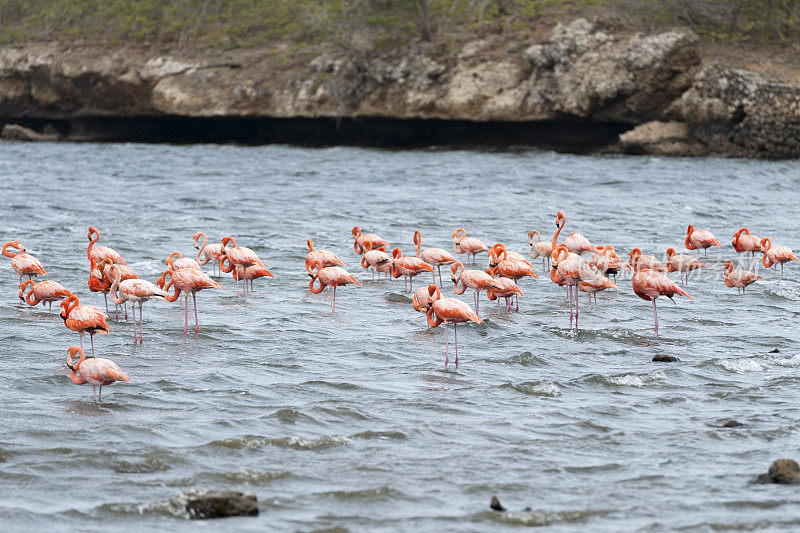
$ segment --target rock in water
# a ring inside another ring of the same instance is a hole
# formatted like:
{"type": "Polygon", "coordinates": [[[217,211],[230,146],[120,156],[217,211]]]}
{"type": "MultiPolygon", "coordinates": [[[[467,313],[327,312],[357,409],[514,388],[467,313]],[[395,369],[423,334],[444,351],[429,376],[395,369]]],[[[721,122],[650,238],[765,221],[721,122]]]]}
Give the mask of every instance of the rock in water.
{"type": "Polygon", "coordinates": [[[797,483],[800,479],[800,467],[797,462],[791,459],[778,459],[771,464],[767,473],[774,483],[789,484],[797,483]]]}
{"type": "Polygon", "coordinates": [[[657,354],[653,357],[652,361],[655,362],[675,362],[679,360],[679,359],[673,356],[666,354],[657,354]]]}
{"type": "Polygon", "coordinates": [[[208,490],[184,494],[186,500],[185,505],[189,517],[195,519],[202,519],[238,516],[255,516],[259,514],[257,499],[255,495],[246,495],[240,491],[223,490],[208,490]]]}
{"type": "Polygon", "coordinates": [[[743,424],[735,420],[731,419],[724,423],[722,427],[729,428],[739,427],[743,426],[743,424]]]}
{"type": "Polygon", "coordinates": [[[776,348],[774,349],[769,351],[768,353],[780,353],[780,350],[776,348]]]}
{"type": "Polygon", "coordinates": [[[49,141],[49,142],[61,140],[61,136],[57,133],[39,133],[31,129],[15,124],[6,124],[0,133],[0,139],[11,141],[49,141]]]}
{"type": "Polygon", "coordinates": [[[491,498],[490,507],[492,510],[501,512],[506,510],[502,505],[499,500],[499,499],[496,495],[491,498]]]}

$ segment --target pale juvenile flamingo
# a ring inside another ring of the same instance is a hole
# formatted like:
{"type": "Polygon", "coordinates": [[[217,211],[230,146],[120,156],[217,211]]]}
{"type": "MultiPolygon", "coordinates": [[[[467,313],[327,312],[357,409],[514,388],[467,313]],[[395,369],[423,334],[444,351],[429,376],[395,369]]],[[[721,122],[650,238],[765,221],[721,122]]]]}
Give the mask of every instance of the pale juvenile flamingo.
{"type": "MultiPolygon", "coordinates": [[[[363,247],[363,255],[360,263],[363,269],[367,269],[372,268],[373,276],[373,281],[375,278],[375,271],[389,275],[390,275],[391,271],[392,258],[387,253],[385,248],[381,247],[373,251],[371,242],[366,242],[363,247]]],[[[307,262],[306,267],[307,269],[308,264],[307,262]]]]}
{"type": "Polygon", "coordinates": [[[466,232],[463,228],[459,228],[453,233],[452,237],[454,242],[453,248],[455,253],[460,254],[467,254],[472,256],[473,263],[475,262],[477,253],[485,252],[489,252],[489,247],[478,239],[473,237],[466,237],[466,232]]]}
{"type": "Polygon", "coordinates": [[[89,333],[92,349],[92,354],[94,357],[93,340],[93,335],[97,333],[104,334],[108,334],[109,329],[106,319],[106,313],[98,307],[86,305],[79,305],[79,301],[78,297],[74,295],[70,295],[60,303],[61,311],[60,316],[64,321],[65,326],[70,329],[79,333],[82,347],[82,338],[85,333],[89,333]]]}
{"type": "Polygon", "coordinates": [[[691,299],[693,298],[685,291],[660,272],[648,268],[642,269],[637,264],[632,282],[633,290],[636,295],[645,300],[652,302],[654,316],[655,330],[655,336],[658,337],[658,324],[656,304],[656,299],[661,296],[665,296],[671,299],[676,293],[691,299]]]}
{"type": "Polygon", "coordinates": [[[324,267],[333,266],[345,266],[345,264],[339,259],[335,253],[327,250],[314,250],[312,239],[307,239],[308,252],[305,258],[305,265],[308,265],[312,261],[319,261],[324,267]]]}
{"type": "Polygon", "coordinates": [[[233,277],[236,281],[244,280],[245,285],[249,280],[250,284],[250,289],[253,293],[253,280],[263,277],[275,278],[263,265],[253,265],[246,270],[246,276],[243,266],[236,266],[232,273],[233,277]]]}
{"type": "Polygon", "coordinates": [[[170,254],[165,261],[166,266],[171,270],[176,270],[184,268],[194,268],[202,270],[201,265],[194,258],[184,258],[180,252],[176,251],[170,254]]]}
{"type": "Polygon", "coordinates": [[[551,270],[556,271],[551,276],[551,280],[560,285],[567,287],[570,307],[570,327],[572,327],[574,317],[575,327],[578,327],[578,294],[577,286],[581,280],[581,271],[589,269],[588,264],[578,255],[569,251],[565,244],[561,244],[556,246],[551,255],[552,263],[551,270]],[[574,294],[575,310],[573,315],[573,288],[574,294]]]}
{"type": "Polygon", "coordinates": [[[88,383],[93,386],[93,394],[95,401],[101,401],[102,393],[102,386],[106,386],[111,384],[116,381],[121,381],[130,382],[131,380],[123,370],[115,363],[107,359],[94,357],[87,359],[85,353],[81,347],[75,346],[68,347],[68,356],[67,365],[70,370],[70,378],[72,382],[78,385],[88,383]],[[72,359],[79,351],[80,359],[76,362],[72,359]],[[99,385],[99,397],[96,391],[99,385]]]}
{"type": "Polygon", "coordinates": [[[426,313],[430,307],[431,303],[428,286],[418,288],[413,294],[412,297],[412,306],[414,310],[422,313],[426,313]]]}
{"type": "Polygon", "coordinates": [[[488,268],[485,272],[493,277],[498,284],[503,288],[500,289],[490,288],[486,291],[488,300],[493,301],[497,300],[499,305],[499,297],[505,298],[506,302],[507,312],[510,312],[512,306],[511,303],[515,297],[524,296],[524,294],[517,284],[513,279],[506,277],[501,277],[497,276],[492,268],[488,268]]]}
{"type": "Polygon", "coordinates": [[[707,249],[711,246],[722,246],[712,233],[710,231],[703,229],[696,229],[690,224],[687,229],[687,233],[685,241],[686,249],[693,250],[701,248],[704,250],[704,258],[707,258],[707,249]]]}
{"type": "Polygon", "coordinates": [[[137,341],[136,319],[135,312],[135,304],[138,302],[140,312],[138,340],[141,345],[143,341],[142,304],[152,298],[166,300],[170,294],[148,281],[140,279],[131,279],[121,280],[120,265],[112,265],[110,268],[110,274],[113,280],[114,280],[110,288],[110,298],[116,305],[130,300],[132,309],[134,334],[134,345],[137,341]]]}
{"type": "Polygon", "coordinates": [[[102,246],[95,246],[95,243],[100,239],[99,232],[96,227],[93,226],[89,228],[88,234],[89,244],[87,250],[87,257],[90,261],[93,257],[98,264],[105,259],[109,259],[113,263],[125,265],[126,263],[116,251],[108,247],[102,246]]]}
{"type": "Polygon", "coordinates": [[[454,292],[459,295],[463,294],[468,288],[474,290],[474,299],[476,306],[476,311],[479,312],[479,301],[480,291],[492,289],[502,290],[503,286],[494,279],[491,275],[479,270],[465,270],[463,263],[457,262],[451,266],[451,280],[454,286],[454,292]],[[460,267],[460,273],[457,273],[460,267]]]}
{"type": "Polygon", "coordinates": [[[759,279],[763,279],[762,276],[757,275],[748,270],[738,269],[734,270],[734,262],[728,259],[724,264],[725,274],[724,281],[726,286],[731,287],[737,287],[737,293],[744,294],[745,288],[759,279]]]}
{"type": "Polygon", "coordinates": [[[615,283],[616,277],[620,270],[631,270],[630,265],[618,256],[613,245],[608,245],[604,246],[597,246],[598,253],[593,254],[590,263],[597,267],[598,272],[606,276],[613,276],[615,283]]]}
{"type": "MultiPolygon", "coordinates": [[[[222,241],[224,255],[223,259],[220,263],[220,267],[222,272],[228,273],[232,272],[235,266],[242,266],[245,272],[244,278],[246,278],[247,268],[254,265],[265,266],[256,253],[251,248],[237,246],[233,237],[224,237],[222,241]],[[227,258],[228,265],[224,267],[224,263],[227,258]],[[226,248],[230,242],[231,247],[226,248]]],[[[245,282],[242,295],[246,294],[247,286],[245,282]]],[[[237,289],[237,294],[239,296],[238,279],[236,283],[237,289]]]]}
{"type": "MultiPolygon", "coordinates": [[[[578,284],[577,289],[589,295],[590,305],[594,296],[594,305],[597,306],[597,293],[607,289],[618,289],[615,283],[603,275],[599,273],[596,266],[591,265],[589,270],[584,269],[581,273],[581,279],[578,284]]],[[[577,300],[577,292],[576,297],[577,300]]]]}
{"type": "Polygon", "coordinates": [[[221,243],[214,243],[208,244],[206,235],[202,232],[198,232],[193,235],[194,246],[198,251],[195,261],[201,266],[207,264],[210,260],[212,264],[212,274],[221,275],[219,269],[219,265],[224,255],[223,251],[223,247],[221,243]],[[199,246],[199,240],[201,236],[203,239],[203,244],[199,246]],[[201,261],[201,254],[205,256],[201,261]]]}
{"type": "Polygon", "coordinates": [[[461,323],[471,321],[477,323],[482,323],[482,321],[475,311],[465,302],[454,298],[442,298],[439,287],[434,284],[428,285],[430,305],[427,314],[428,323],[430,327],[438,327],[443,321],[445,324],[445,342],[446,352],[445,367],[447,367],[449,362],[448,343],[448,333],[447,329],[448,323],[453,323],[454,327],[455,363],[457,369],[458,367],[457,334],[457,323],[461,323]]]}
{"type": "MultiPolygon", "coordinates": [[[[519,254],[515,252],[511,252],[506,249],[503,243],[497,243],[489,250],[489,255],[490,261],[489,266],[493,273],[502,278],[509,278],[516,282],[527,276],[531,276],[538,280],[538,277],[533,266],[529,263],[519,254]]],[[[516,311],[519,311],[518,295],[514,297],[516,300],[516,311]]]]}
{"type": "Polygon", "coordinates": [[[749,228],[743,227],[735,233],[733,238],[732,243],[736,252],[745,252],[747,257],[753,261],[749,263],[749,268],[752,268],[755,261],[755,252],[764,252],[760,238],[750,234],[749,228]]]}
{"type": "Polygon", "coordinates": [[[691,256],[684,254],[678,254],[674,248],[671,247],[667,249],[667,271],[672,272],[679,271],[683,285],[688,286],[688,272],[702,268],[707,268],[707,265],[691,256]]]}
{"type": "MultiPolygon", "coordinates": [[[[440,248],[427,248],[423,250],[421,247],[421,231],[415,230],[413,237],[413,242],[416,247],[416,257],[420,258],[426,263],[437,268],[439,275],[439,284],[442,285],[441,266],[453,264],[459,262],[447,251],[440,248]]],[[[434,283],[436,283],[436,279],[434,274],[434,283]]]]}
{"type": "Polygon", "coordinates": [[[542,241],[540,232],[537,230],[532,230],[528,232],[528,243],[531,247],[529,254],[531,258],[535,259],[541,257],[542,259],[543,273],[547,273],[549,268],[550,256],[553,249],[552,244],[546,241],[542,241]],[[534,234],[536,237],[536,242],[533,241],[534,234]]]}
{"type": "MultiPolygon", "coordinates": [[[[118,273],[121,281],[132,279],[138,279],[138,275],[127,265],[119,263],[114,263],[110,258],[106,258],[98,263],[97,267],[101,275],[101,281],[108,282],[108,286],[110,291],[110,284],[112,280],[112,276],[110,274],[110,268],[116,265],[118,273]]],[[[123,301],[124,319],[127,320],[127,303],[123,301]]],[[[115,319],[119,319],[118,308],[118,303],[115,308],[115,319]]]]}
{"type": "Polygon", "coordinates": [[[12,267],[19,276],[19,283],[22,283],[22,276],[27,276],[31,279],[36,276],[41,275],[46,275],[46,272],[39,260],[25,251],[25,247],[18,241],[11,241],[4,244],[2,248],[2,254],[10,258],[12,267]],[[9,247],[18,250],[16,253],[9,251],[9,247]]]}
{"type": "Polygon", "coordinates": [[[44,307],[45,303],[49,303],[49,310],[52,311],[52,303],[55,301],[61,301],[73,294],[57,282],[51,280],[47,280],[36,283],[31,280],[27,280],[19,285],[19,297],[29,305],[34,306],[41,303],[44,307]],[[29,287],[26,295],[24,295],[26,287],[29,287]]]}
{"type": "Polygon", "coordinates": [[[373,249],[377,249],[382,246],[389,246],[390,243],[375,234],[362,234],[360,226],[355,226],[351,232],[354,237],[354,249],[356,253],[360,255],[364,253],[364,247],[366,243],[371,243],[373,249]]]}
{"type": "Polygon", "coordinates": [[[185,317],[184,343],[186,341],[188,330],[188,294],[192,294],[195,319],[195,325],[196,341],[199,340],[199,326],[198,313],[196,305],[196,292],[207,289],[224,289],[223,287],[206,274],[200,270],[191,268],[172,271],[167,270],[163,275],[165,279],[168,275],[170,279],[163,289],[168,292],[169,288],[173,285],[174,289],[174,293],[165,299],[170,302],[176,301],[181,293],[186,294],[185,317]]]}
{"type": "MultiPolygon", "coordinates": [[[[585,252],[590,252],[594,253],[599,252],[597,248],[581,234],[573,232],[566,238],[563,243],[567,248],[569,252],[579,255],[585,252]]],[[[558,229],[554,235],[551,247],[553,252],[558,245],[557,238],[566,223],[566,217],[564,211],[558,211],[556,215],[556,226],[558,229]]]]}
{"type": "Polygon", "coordinates": [[[332,312],[335,312],[336,287],[351,284],[362,285],[359,281],[343,268],[339,267],[323,267],[319,261],[312,261],[306,268],[311,279],[309,283],[309,288],[312,293],[317,294],[321,293],[327,286],[333,286],[332,301],[332,312]],[[319,288],[315,287],[314,282],[319,282],[319,288]]]}
{"type": "Polygon", "coordinates": [[[761,245],[764,250],[764,255],[762,258],[762,263],[766,269],[775,265],[777,274],[777,264],[780,263],[781,267],[781,279],[783,279],[784,269],[784,263],[791,261],[791,260],[798,261],[798,259],[792,251],[788,247],[778,246],[772,246],[770,238],[765,237],[761,241],[761,245]]]}
{"type": "MultiPolygon", "coordinates": [[[[432,267],[427,263],[418,257],[402,256],[402,252],[399,248],[395,248],[392,253],[393,260],[391,266],[391,275],[396,279],[404,275],[404,282],[410,282],[410,291],[413,291],[413,277],[424,272],[434,272],[432,267]]],[[[408,290],[408,283],[404,283],[404,290],[408,290]]]]}
{"type": "Polygon", "coordinates": [[[661,272],[667,272],[667,268],[662,264],[652,255],[642,254],[642,250],[639,248],[634,248],[629,253],[630,264],[634,271],[638,268],[641,269],[645,269],[645,268],[661,272]]]}

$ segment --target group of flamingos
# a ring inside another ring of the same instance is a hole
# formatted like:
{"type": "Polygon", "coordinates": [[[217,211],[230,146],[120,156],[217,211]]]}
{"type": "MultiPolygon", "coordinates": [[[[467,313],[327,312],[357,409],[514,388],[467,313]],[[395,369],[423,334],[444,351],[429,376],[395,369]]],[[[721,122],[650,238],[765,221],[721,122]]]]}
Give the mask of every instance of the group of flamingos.
{"type": "MultiPolygon", "coordinates": [[[[166,269],[155,284],[139,278],[115,250],[96,244],[100,238],[97,228],[91,226],[88,233],[89,287],[92,292],[102,292],[106,298],[106,312],[95,306],[82,305],[73,293],[51,279],[34,283],[33,277],[47,275],[42,265],[19,241],[7,242],[2,249],[20,278],[19,297],[32,306],[60,301],[62,319],[66,327],[81,334],[81,347],[72,346],[67,350],[71,381],[77,384],[89,383],[100,388],[117,380],[129,381],[128,376],[111,360],[94,357],[93,334],[108,334],[107,314],[109,297],[116,306],[123,305],[126,319],[128,301],[133,315],[134,342],[142,343],[142,304],[153,298],[174,302],[181,296],[185,314],[184,343],[188,334],[190,294],[195,316],[195,339],[200,334],[195,295],[199,290],[224,288],[201,270],[210,261],[214,273],[232,273],[239,295],[239,281],[243,282],[242,296],[252,287],[254,278],[273,277],[253,249],[235,245],[233,237],[224,237],[220,243],[208,243],[205,233],[193,234],[194,245],[198,250],[196,259],[184,257],[180,252],[172,252],[165,261],[166,269]],[[82,347],[84,333],[90,334],[93,357],[87,359],[82,347]],[[135,307],[139,303],[139,326],[137,331],[135,307]]],[[[364,234],[357,225],[353,230],[355,252],[362,256],[360,263],[363,268],[395,278],[403,277],[415,310],[426,314],[431,328],[445,323],[445,367],[449,362],[448,324],[454,325],[456,368],[458,364],[457,324],[467,322],[482,323],[478,314],[480,294],[484,290],[490,300],[506,299],[506,312],[519,308],[518,297],[524,294],[516,282],[525,277],[538,278],[533,265],[520,254],[506,249],[502,242],[489,247],[460,228],[453,233],[453,253],[470,256],[474,264],[476,254],[488,252],[489,264],[485,270],[468,269],[448,251],[440,248],[423,248],[419,230],[412,234],[417,256],[404,256],[398,247],[387,253],[389,242],[374,234],[364,234]],[[442,297],[441,266],[449,266],[454,292],[459,295],[473,289],[475,309],[461,299],[442,297]],[[413,291],[413,277],[430,272],[434,283],[413,291]]],[[[652,303],[656,338],[658,334],[656,299],[662,295],[671,299],[677,294],[692,299],[686,291],[667,277],[666,273],[677,272],[686,286],[688,272],[708,266],[697,258],[668,249],[666,265],[637,248],[630,250],[627,262],[618,256],[613,245],[595,246],[581,234],[572,233],[559,244],[559,236],[566,223],[566,215],[560,211],[556,215],[556,228],[551,241],[543,241],[538,230],[529,231],[530,258],[542,258],[542,268],[558,286],[566,286],[570,308],[570,327],[578,325],[578,291],[588,293],[590,301],[600,291],[619,288],[607,276],[615,277],[622,270],[633,271],[632,288],[637,296],[652,303]],[[581,254],[592,254],[587,261],[581,254]]],[[[309,238],[305,266],[310,279],[309,290],[317,295],[327,287],[332,287],[332,312],[338,285],[362,284],[343,267],[344,263],[331,251],[315,250],[309,238]]],[[[763,253],[762,264],[767,268],[781,264],[781,278],[785,262],[799,260],[788,247],[772,246],[770,238],[759,239],[744,228],[735,233],[732,243],[735,250],[755,259],[755,253],[763,253]]],[[[725,284],[742,292],[761,277],[751,270],[735,269],[732,260],[725,261],[725,284]]],[[[689,250],[703,249],[705,257],[709,246],[722,246],[711,232],[689,225],[684,246],[689,250]]]]}

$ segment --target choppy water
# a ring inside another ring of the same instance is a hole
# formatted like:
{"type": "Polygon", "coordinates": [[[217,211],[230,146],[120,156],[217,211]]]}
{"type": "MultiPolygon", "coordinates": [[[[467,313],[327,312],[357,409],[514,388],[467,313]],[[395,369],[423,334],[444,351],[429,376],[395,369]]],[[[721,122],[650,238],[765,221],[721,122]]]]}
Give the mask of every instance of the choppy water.
{"type": "Polygon", "coordinates": [[[102,296],[87,291],[86,228],[99,226],[102,244],[116,248],[142,277],[155,280],[169,251],[193,252],[191,234],[202,229],[213,240],[229,234],[258,252],[277,279],[256,281],[256,294],[237,299],[231,278],[223,281],[228,290],[199,294],[200,342],[182,343],[183,313],[175,302],[145,304],[144,347],[132,346],[130,323],[111,320],[112,334],[95,338],[97,353],[120,363],[134,381],[105,388],[102,404],[93,403],[90,387],[71,384],[65,369],[66,348],[79,340],[55,314],[26,306],[17,298],[17,279],[6,258],[0,258],[2,363],[0,442],[0,520],[5,530],[188,530],[198,525],[171,515],[163,502],[189,489],[232,488],[258,495],[262,515],[205,523],[206,530],[482,531],[544,525],[557,530],[798,529],[800,518],[795,488],[749,484],[774,458],[800,456],[800,329],[800,267],[792,264],[784,281],[766,278],[740,297],[721,282],[721,262],[732,255],[731,234],[743,225],[778,244],[800,248],[800,165],[794,162],[577,156],[529,151],[514,153],[443,151],[390,152],[348,148],[22,144],[0,143],[0,217],[3,241],[19,238],[45,265],[51,277],[78,293],[83,303],[102,305],[102,296]],[[353,253],[350,231],[355,223],[412,253],[412,230],[422,229],[424,246],[451,247],[451,232],[460,225],[489,244],[498,241],[525,253],[527,230],[537,227],[550,237],[556,209],[567,212],[567,229],[626,251],[637,245],[650,254],[681,246],[687,223],[713,230],[727,247],[710,251],[713,275],[689,283],[694,300],[660,303],[660,339],[653,338],[651,305],[632,294],[629,277],[620,280],[620,292],[601,294],[598,309],[585,307],[580,331],[570,330],[565,292],[548,281],[523,281],[522,312],[509,316],[490,305],[480,307],[486,323],[459,328],[461,367],[443,370],[443,327],[431,330],[402,293],[402,281],[370,281],[353,253]],[[330,314],[329,293],[310,295],[302,266],[307,236],[319,247],[336,251],[365,285],[338,290],[337,313],[330,314]],[[487,502],[496,493],[512,513],[492,513],[487,502]],[[650,362],[658,352],[678,356],[682,361],[667,365],[650,362]],[[735,429],[719,428],[730,417],[746,425],[735,429]]]}

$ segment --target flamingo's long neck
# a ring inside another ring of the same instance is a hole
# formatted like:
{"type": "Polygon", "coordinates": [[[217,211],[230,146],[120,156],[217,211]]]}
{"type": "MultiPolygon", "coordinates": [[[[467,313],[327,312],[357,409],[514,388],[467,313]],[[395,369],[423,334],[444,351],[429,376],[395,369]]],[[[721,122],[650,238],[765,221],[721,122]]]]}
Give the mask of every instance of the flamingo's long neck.
{"type": "Polygon", "coordinates": [[[565,224],[565,219],[561,219],[562,223],[557,228],[553,236],[551,245],[554,250],[556,249],[558,245],[557,241],[560,233],[565,224]]]}
{"type": "Polygon", "coordinates": [[[34,306],[38,304],[40,300],[37,299],[34,293],[34,285],[30,283],[29,290],[29,291],[26,296],[26,301],[29,305],[34,306]]]}
{"type": "Polygon", "coordinates": [[[87,250],[87,258],[91,259],[91,254],[93,247],[93,246],[99,239],[99,234],[95,232],[93,232],[93,236],[90,240],[87,250]]]}
{"type": "Polygon", "coordinates": [[[200,262],[201,255],[203,251],[207,244],[207,238],[205,234],[201,232],[201,236],[202,235],[204,240],[203,244],[198,251],[196,258],[196,261],[200,262]]]}
{"type": "Polygon", "coordinates": [[[120,275],[117,275],[109,290],[109,296],[113,303],[117,305],[121,304],[125,301],[121,297],[117,295],[117,290],[118,290],[121,277],[120,275]]]}

